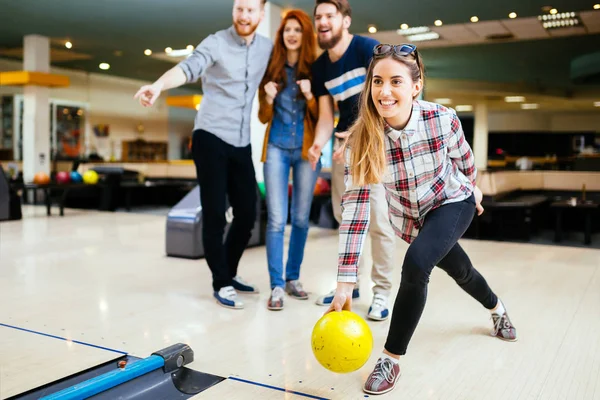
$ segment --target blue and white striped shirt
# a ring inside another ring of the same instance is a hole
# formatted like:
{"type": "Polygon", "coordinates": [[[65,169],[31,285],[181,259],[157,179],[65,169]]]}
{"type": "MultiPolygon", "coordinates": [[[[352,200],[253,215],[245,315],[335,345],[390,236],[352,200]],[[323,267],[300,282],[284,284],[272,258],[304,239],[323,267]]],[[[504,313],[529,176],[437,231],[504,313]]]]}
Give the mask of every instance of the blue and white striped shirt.
{"type": "Polygon", "coordinates": [[[359,95],[363,88],[365,82],[367,69],[371,60],[373,49],[379,42],[374,39],[357,35],[354,35],[348,48],[340,59],[332,63],[327,52],[323,52],[312,66],[313,80],[313,93],[316,98],[325,95],[330,95],[337,103],[340,115],[336,131],[345,131],[352,125],[358,113],[358,105],[359,95]]]}

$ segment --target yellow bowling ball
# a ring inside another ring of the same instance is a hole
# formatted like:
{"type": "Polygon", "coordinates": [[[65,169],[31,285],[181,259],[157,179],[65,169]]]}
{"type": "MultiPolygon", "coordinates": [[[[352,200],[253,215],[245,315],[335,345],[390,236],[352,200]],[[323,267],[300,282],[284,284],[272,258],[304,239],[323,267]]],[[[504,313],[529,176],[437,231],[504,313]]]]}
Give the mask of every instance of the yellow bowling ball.
{"type": "Polygon", "coordinates": [[[373,346],[373,340],[372,333],[367,323],[358,315],[349,311],[329,312],[318,320],[313,330],[311,342],[313,353],[318,361],[324,368],[337,373],[347,373],[355,371],[362,367],[368,360],[371,354],[373,346]]]}
{"type": "Polygon", "coordinates": [[[91,170],[87,170],[83,175],[83,182],[87,184],[95,184],[97,183],[99,178],[97,173],[95,171],[91,170]]]}

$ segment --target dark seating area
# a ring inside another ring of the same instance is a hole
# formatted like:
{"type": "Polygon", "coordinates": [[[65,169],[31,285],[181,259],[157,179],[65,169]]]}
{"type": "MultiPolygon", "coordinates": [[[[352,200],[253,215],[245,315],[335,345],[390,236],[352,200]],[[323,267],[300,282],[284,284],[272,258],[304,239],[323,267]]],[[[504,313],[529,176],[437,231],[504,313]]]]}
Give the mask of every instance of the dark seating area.
{"type": "Polygon", "coordinates": [[[465,237],[488,240],[531,242],[538,235],[552,230],[554,242],[561,242],[571,232],[583,234],[583,245],[600,245],[599,243],[591,243],[593,234],[600,231],[600,191],[597,187],[600,183],[599,177],[589,173],[569,176],[563,176],[566,180],[563,189],[558,188],[555,172],[549,176],[544,176],[543,172],[497,172],[486,174],[478,185],[481,185],[484,197],[482,204],[486,212],[481,216],[475,218],[465,237]],[[582,187],[576,191],[574,187],[582,187]],[[583,179],[585,183],[578,184],[583,179]]]}

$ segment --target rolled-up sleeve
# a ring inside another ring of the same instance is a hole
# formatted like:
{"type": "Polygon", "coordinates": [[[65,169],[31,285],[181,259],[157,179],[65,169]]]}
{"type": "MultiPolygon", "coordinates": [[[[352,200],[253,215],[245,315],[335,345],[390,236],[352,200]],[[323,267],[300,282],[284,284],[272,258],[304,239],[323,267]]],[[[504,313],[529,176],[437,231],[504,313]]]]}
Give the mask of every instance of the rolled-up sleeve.
{"type": "Polygon", "coordinates": [[[196,82],[208,67],[215,63],[218,53],[217,54],[218,46],[218,39],[216,35],[211,34],[202,41],[196,48],[189,57],[177,64],[183,71],[186,76],[188,83],[196,82]]]}

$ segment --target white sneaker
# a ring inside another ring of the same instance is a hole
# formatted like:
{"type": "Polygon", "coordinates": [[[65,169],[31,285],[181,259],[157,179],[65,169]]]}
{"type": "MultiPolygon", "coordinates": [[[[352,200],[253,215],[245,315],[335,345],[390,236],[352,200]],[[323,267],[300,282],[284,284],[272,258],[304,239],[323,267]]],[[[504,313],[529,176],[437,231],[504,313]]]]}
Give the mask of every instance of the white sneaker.
{"type": "Polygon", "coordinates": [[[387,306],[388,300],[384,295],[379,294],[375,294],[371,305],[368,311],[367,317],[372,320],[378,321],[382,321],[386,320],[389,316],[389,311],[387,306]]]}
{"type": "Polygon", "coordinates": [[[221,288],[218,292],[214,291],[214,296],[218,304],[222,306],[227,308],[238,309],[243,309],[244,307],[243,303],[237,299],[237,294],[235,290],[232,286],[228,286],[221,288]]]}

